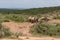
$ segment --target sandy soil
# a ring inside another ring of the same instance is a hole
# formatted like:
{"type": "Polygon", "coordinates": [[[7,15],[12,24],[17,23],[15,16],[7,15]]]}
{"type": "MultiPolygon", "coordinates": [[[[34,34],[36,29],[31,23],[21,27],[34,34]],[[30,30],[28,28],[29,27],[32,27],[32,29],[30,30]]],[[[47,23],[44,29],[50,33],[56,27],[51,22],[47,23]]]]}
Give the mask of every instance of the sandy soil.
{"type": "Polygon", "coordinates": [[[54,20],[49,20],[48,23],[56,23],[60,24],[60,20],[58,19],[52,19],[54,20]]]}
{"type": "Polygon", "coordinates": [[[50,37],[28,37],[28,39],[25,37],[19,37],[22,38],[24,40],[60,40],[60,38],[56,38],[50,37]]]}
{"type": "Polygon", "coordinates": [[[21,38],[14,39],[10,39],[6,38],[0,39],[1,40],[60,40],[60,38],[56,38],[50,37],[28,37],[30,38],[23,37],[19,37],[21,38]]]}
{"type": "Polygon", "coordinates": [[[5,27],[11,28],[10,29],[10,31],[14,33],[19,32],[23,33],[23,35],[29,35],[27,36],[31,35],[29,32],[30,27],[34,24],[27,22],[22,23],[10,22],[4,22],[1,24],[5,27]]]}
{"type": "Polygon", "coordinates": [[[0,39],[1,40],[19,40],[17,39],[13,39],[3,38],[4,39],[0,39]]]}

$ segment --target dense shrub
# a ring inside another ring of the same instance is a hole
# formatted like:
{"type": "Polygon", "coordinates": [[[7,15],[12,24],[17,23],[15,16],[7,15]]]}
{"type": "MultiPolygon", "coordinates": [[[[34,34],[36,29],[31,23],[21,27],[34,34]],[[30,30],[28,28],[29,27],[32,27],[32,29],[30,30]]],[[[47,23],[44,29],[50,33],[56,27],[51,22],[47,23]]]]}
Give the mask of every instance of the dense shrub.
{"type": "Polygon", "coordinates": [[[8,28],[4,28],[0,23],[0,38],[5,37],[10,37],[12,34],[9,30],[8,28]]]}
{"type": "Polygon", "coordinates": [[[20,16],[13,15],[9,16],[5,16],[5,19],[7,19],[18,22],[24,22],[24,17],[20,16]]]}
{"type": "Polygon", "coordinates": [[[57,25],[52,24],[54,25],[50,24],[45,24],[47,23],[43,24],[45,23],[37,23],[39,24],[35,25],[32,27],[30,32],[33,33],[38,34],[42,34],[46,35],[55,36],[60,35],[60,24],[55,24],[57,25]]]}
{"type": "Polygon", "coordinates": [[[52,14],[54,10],[55,11],[58,12],[59,9],[60,11],[60,6],[56,6],[58,7],[51,7],[39,8],[35,8],[27,9],[19,10],[15,9],[17,10],[9,9],[0,9],[0,15],[1,13],[4,14],[25,14],[28,15],[26,14],[31,15],[43,14],[47,14],[51,12],[52,14]]]}

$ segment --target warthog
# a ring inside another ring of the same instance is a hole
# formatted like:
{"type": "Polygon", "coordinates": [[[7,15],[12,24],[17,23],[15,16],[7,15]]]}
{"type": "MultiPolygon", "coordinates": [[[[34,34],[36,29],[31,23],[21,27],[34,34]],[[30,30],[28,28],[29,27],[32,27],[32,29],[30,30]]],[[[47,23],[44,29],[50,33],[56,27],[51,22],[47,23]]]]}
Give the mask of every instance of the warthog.
{"type": "Polygon", "coordinates": [[[50,19],[46,17],[42,17],[40,20],[40,21],[45,22],[49,21],[50,19]]]}
{"type": "Polygon", "coordinates": [[[36,17],[29,17],[28,20],[28,22],[33,22],[31,23],[38,22],[38,18],[36,17]]]}

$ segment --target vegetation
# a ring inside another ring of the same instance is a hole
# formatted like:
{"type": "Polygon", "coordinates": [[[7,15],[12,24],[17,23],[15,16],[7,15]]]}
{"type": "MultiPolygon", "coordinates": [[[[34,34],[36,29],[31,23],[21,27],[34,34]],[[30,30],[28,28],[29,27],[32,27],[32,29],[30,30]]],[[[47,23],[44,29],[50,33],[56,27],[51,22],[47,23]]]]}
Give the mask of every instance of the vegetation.
{"type": "Polygon", "coordinates": [[[32,27],[30,32],[34,34],[40,34],[52,36],[60,36],[60,24],[51,24],[43,23],[39,23],[37,24],[32,27]]]}
{"type": "MultiPolygon", "coordinates": [[[[0,23],[3,22],[15,21],[16,22],[26,22],[29,16],[36,16],[40,18],[42,16],[47,16],[45,17],[50,16],[54,16],[54,19],[60,19],[60,16],[58,16],[60,14],[60,6],[56,7],[51,7],[39,8],[35,8],[22,10],[18,10],[4,9],[0,9],[0,23]],[[56,16],[54,15],[58,15],[56,16]]],[[[42,23],[38,23],[31,28],[31,33],[35,33],[33,34],[37,33],[35,34],[41,34],[53,36],[58,36],[56,35],[60,36],[60,24],[55,24],[57,25],[53,24],[54,25],[50,24],[44,23],[46,24],[42,23]]],[[[12,35],[15,37],[18,37],[19,33],[13,34],[10,32],[8,28],[4,28],[1,24],[0,27],[0,38],[4,37],[8,37],[12,35]]]]}
{"type": "Polygon", "coordinates": [[[54,19],[60,19],[60,16],[55,16],[54,19]]]}
{"type": "Polygon", "coordinates": [[[4,28],[0,23],[0,38],[6,37],[10,37],[12,34],[9,30],[8,28],[4,28]]]}
{"type": "Polygon", "coordinates": [[[11,10],[7,9],[0,9],[0,15],[1,13],[4,14],[25,14],[32,15],[30,14],[34,15],[41,14],[53,13],[54,11],[58,12],[58,9],[60,12],[60,6],[56,7],[51,7],[39,8],[35,8],[22,10],[15,10],[9,9],[11,10]]]}
{"type": "Polygon", "coordinates": [[[0,22],[5,22],[12,21],[19,22],[23,22],[27,21],[28,16],[27,15],[15,14],[4,14],[6,15],[1,14],[0,17],[0,22]]]}
{"type": "Polygon", "coordinates": [[[46,15],[47,17],[47,14],[51,15],[56,14],[60,14],[60,6],[56,7],[51,7],[39,8],[34,8],[30,9],[18,10],[6,9],[0,9],[0,20],[3,21],[6,19],[7,20],[11,20],[19,22],[23,22],[26,21],[27,17],[30,16],[36,16],[40,17],[42,15],[46,15]],[[17,16],[16,17],[16,15],[17,15],[17,16]]]}
{"type": "Polygon", "coordinates": [[[41,17],[42,15],[49,16],[47,15],[52,15],[53,17],[53,14],[58,14],[59,16],[60,12],[60,6],[56,7],[51,7],[39,8],[34,8],[30,9],[18,10],[6,9],[0,9],[0,22],[3,22],[5,20],[11,20],[19,22],[24,22],[28,20],[26,19],[30,16],[36,16],[41,17]]]}
{"type": "Polygon", "coordinates": [[[18,38],[19,35],[22,35],[22,33],[13,33],[8,29],[10,28],[3,27],[0,23],[0,38],[7,38],[5,37],[9,38],[7,37],[14,38],[18,38]]]}

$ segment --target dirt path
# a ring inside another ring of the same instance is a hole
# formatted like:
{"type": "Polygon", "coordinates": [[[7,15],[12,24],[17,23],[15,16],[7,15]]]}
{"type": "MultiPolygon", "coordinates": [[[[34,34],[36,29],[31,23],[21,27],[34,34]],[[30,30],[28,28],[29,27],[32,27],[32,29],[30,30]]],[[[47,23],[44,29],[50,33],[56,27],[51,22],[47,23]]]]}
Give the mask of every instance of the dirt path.
{"type": "Polygon", "coordinates": [[[60,38],[56,38],[50,37],[28,37],[28,39],[25,37],[19,37],[22,38],[24,40],[60,40],[60,38]]]}
{"type": "Polygon", "coordinates": [[[7,39],[9,38],[0,39],[0,40],[60,40],[60,38],[56,38],[50,37],[29,37],[28,39],[25,37],[20,37],[20,39],[19,38],[17,39],[7,39]]]}
{"type": "Polygon", "coordinates": [[[1,40],[19,40],[17,39],[13,39],[3,38],[4,39],[0,39],[1,40]]]}

